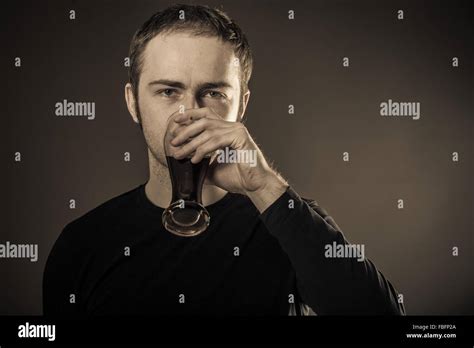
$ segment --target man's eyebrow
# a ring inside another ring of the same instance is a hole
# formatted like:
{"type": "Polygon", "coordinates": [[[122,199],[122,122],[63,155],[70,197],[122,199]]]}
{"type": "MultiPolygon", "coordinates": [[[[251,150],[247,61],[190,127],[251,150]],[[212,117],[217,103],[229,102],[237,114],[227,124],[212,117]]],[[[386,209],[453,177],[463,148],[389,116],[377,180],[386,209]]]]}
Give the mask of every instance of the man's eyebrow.
{"type": "Polygon", "coordinates": [[[185,86],[182,82],[164,79],[159,79],[161,80],[155,80],[148,83],[149,86],[157,85],[158,84],[165,85],[171,87],[184,89],[185,87],[185,86]]]}
{"type": "Polygon", "coordinates": [[[208,89],[227,88],[232,88],[232,85],[224,81],[219,81],[215,82],[210,82],[202,84],[198,87],[201,89],[208,89]]]}
{"type": "MultiPolygon", "coordinates": [[[[183,89],[186,87],[184,83],[177,81],[170,80],[166,79],[158,79],[160,80],[155,80],[148,83],[149,86],[151,86],[159,84],[171,87],[183,89]]],[[[230,88],[232,88],[232,85],[227,82],[223,81],[217,81],[215,82],[209,82],[199,85],[199,89],[203,90],[204,89],[230,88]]]]}

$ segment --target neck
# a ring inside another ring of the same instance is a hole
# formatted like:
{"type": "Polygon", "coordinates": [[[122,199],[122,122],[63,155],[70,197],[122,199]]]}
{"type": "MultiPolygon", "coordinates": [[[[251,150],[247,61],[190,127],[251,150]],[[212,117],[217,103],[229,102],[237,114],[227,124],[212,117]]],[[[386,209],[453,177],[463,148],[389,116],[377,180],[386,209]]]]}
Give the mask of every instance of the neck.
{"type": "MultiPolygon", "coordinates": [[[[168,168],[156,160],[148,149],[149,169],[149,179],[145,187],[146,196],[153,204],[162,208],[168,207],[172,198],[172,187],[170,178],[168,168]]],[[[227,191],[213,185],[208,185],[204,184],[202,192],[202,202],[205,207],[216,202],[223,198],[227,191]]]]}

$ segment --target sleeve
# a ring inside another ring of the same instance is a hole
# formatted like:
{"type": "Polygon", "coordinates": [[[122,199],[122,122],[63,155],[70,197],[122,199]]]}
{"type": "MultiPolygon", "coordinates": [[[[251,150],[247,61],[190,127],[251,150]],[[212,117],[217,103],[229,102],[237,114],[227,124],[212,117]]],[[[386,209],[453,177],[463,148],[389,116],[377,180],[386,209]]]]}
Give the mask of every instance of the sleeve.
{"type": "Polygon", "coordinates": [[[75,316],[79,314],[78,306],[77,279],[78,275],[75,271],[78,262],[77,255],[78,248],[72,240],[72,231],[69,224],[63,230],[54,245],[48,257],[43,275],[43,315],[48,316],[59,316],[64,317],[71,316],[75,316]]]}
{"type": "Polygon", "coordinates": [[[287,254],[296,273],[298,291],[303,301],[319,315],[405,315],[404,305],[398,303],[396,291],[392,285],[369,259],[350,257],[326,257],[327,248],[337,245],[349,245],[340,229],[331,217],[313,201],[306,202],[289,186],[285,193],[263,212],[260,217],[268,230],[279,242],[282,248],[287,254]]]}

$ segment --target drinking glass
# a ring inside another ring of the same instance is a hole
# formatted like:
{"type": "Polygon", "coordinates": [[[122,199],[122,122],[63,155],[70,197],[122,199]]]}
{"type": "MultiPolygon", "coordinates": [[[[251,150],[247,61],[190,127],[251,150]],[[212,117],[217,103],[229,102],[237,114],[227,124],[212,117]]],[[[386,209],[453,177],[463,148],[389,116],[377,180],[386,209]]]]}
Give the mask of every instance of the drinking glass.
{"type": "Polygon", "coordinates": [[[205,177],[209,166],[211,155],[207,155],[198,163],[191,163],[192,153],[187,158],[177,159],[174,156],[175,152],[184,144],[176,147],[171,144],[173,137],[173,131],[177,129],[180,125],[173,121],[173,117],[169,118],[164,139],[164,149],[168,166],[172,187],[172,197],[170,205],[165,210],[162,215],[162,222],[166,230],[176,235],[184,237],[192,237],[198,235],[203,232],[208,228],[210,221],[210,215],[206,208],[202,205],[202,189],[205,177]]]}

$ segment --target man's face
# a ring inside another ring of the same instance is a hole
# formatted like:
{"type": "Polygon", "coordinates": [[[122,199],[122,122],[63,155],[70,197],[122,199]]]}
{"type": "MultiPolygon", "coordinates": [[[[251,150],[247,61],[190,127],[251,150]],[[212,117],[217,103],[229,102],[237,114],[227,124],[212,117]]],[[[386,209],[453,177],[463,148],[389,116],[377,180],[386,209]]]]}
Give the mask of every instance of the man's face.
{"type": "Polygon", "coordinates": [[[139,108],[144,135],[149,148],[153,155],[161,164],[166,165],[163,147],[163,141],[168,119],[172,115],[182,109],[209,107],[227,121],[237,121],[238,117],[240,98],[240,68],[236,62],[236,58],[231,45],[223,42],[215,37],[200,37],[184,32],[179,33],[159,34],[149,42],[144,51],[142,70],[138,90],[139,108]]]}

